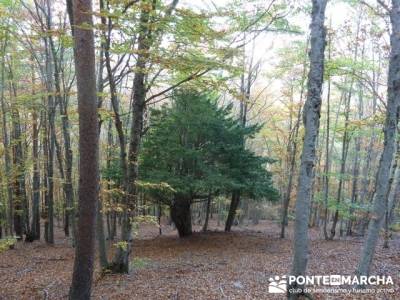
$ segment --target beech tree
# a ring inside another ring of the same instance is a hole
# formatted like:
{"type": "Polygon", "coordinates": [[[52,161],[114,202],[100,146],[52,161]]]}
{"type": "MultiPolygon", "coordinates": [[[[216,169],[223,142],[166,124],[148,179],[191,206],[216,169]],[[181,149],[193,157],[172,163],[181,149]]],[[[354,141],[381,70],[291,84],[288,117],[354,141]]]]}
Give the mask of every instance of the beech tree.
{"type": "MultiPolygon", "coordinates": [[[[307,88],[308,92],[307,99],[304,105],[303,114],[303,120],[305,131],[298,184],[298,188],[296,200],[296,217],[295,222],[294,253],[291,273],[295,276],[304,275],[306,270],[308,253],[308,222],[309,218],[311,189],[314,174],[313,170],[316,156],[316,140],[319,130],[319,122],[321,106],[321,98],[324,68],[324,56],[326,33],[324,26],[325,12],[327,0],[313,0],[312,13],[310,44],[311,44],[309,53],[310,65],[307,88]]],[[[302,293],[288,293],[289,298],[295,299],[302,293]]],[[[298,288],[294,285],[289,288],[298,288]]]]}
{"type": "Polygon", "coordinates": [[[377,244],[382,223],[384,219],[386,203],[388,195],[389,183],[392,162],[395,151],[395,147],[400,104],[400,0],[392,0],[392,5],[389,12],[391,25],[390,45],[391,49],[388,73],[387,97],[386,120],[384,130],[384,148],[380,159],[376,182],[376,189],[374,197],[374,205],[372,213],[369,220],[369,225],[366,239],[364,244],[362,253],[357,270],[357,275],[369,275],[371,265],[377,244]]]}
{"type": "MultiPolygon", "coordinates": [[[[77,81],[78,101],[79,125],[79,191],[78,214],[78,221],[76,237],[76,245],[73,276],[69,296],[70,299],[90,299],[94,264],[95,236],[95,227],[99,187],[98,177],[99,178],[98,162],[99,156],[98,142],[99,138],[95,70],[95,56],[92,11],[92,5],[91,0],[74,0],[72,7],[72,19],[74,46],[75,68],[77,81]]],[[[68,2],[69,8],[71,8],[71,2],[68,2]]]]}

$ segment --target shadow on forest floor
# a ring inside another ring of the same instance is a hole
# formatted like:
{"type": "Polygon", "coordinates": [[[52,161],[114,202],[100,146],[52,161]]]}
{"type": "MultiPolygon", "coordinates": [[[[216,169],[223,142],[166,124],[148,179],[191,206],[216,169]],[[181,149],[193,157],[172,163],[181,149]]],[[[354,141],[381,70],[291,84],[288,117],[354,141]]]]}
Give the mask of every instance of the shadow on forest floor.
{"type": "MultiPolygon", "coordinates": [[[[288,274],[291,261],[291,245],[292,229],[289,225],[288,238],[279,240],[279,225],[270,221],[263,221],[256,226],[252,225],[237,227],[230,233],[223,233],[212,220],[211,231],[204,233],[196,233],[189,238],[179,239],[171,226],[163,226],[164,235],[158,236],[158,228],[151,225],[142,225],[139,230],[139,237],[134,240],[134,250],[132,261],[135,270],[130,275],[108,275],[101,277],[98,269],[96,270],[93,290],[93,299],[285,299],[282,295],[268,294],[268,280],[271,276],[288,274]]],[[[71,276],[74,250],[70,247],[61,230],[57,230],[55,246],[49,246],[42,242],[27,243],[19,242],[15,249],[6,251],[0,254],[0,299],[66,299],[71,276]]],[[[311,243],[308,270],[309,275],[353,275],[362,247],[362,238],[358,237],[332,241],[326,241],[320,238],[318,230],[310,229],[311,243]]],[[[389,249],[383,249],[379,243],[373,266],[372,275],[391,275],[395,283],[395,293],[381,298],[376,295],[365,296],[331,295],[315,294],[314,299],[399,299],[400,243],[400,236],[395,234],[389,249]]],[[[194,230],[200,230],[200,226],[195,226],[194,230]]]]}

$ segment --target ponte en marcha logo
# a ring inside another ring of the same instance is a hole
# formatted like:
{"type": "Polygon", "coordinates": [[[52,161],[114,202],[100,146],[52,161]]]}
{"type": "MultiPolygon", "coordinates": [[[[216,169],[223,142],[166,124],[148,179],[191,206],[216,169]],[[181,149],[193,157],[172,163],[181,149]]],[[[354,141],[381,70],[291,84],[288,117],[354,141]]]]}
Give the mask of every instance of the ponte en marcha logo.
{"type": "MultiPolygon", "coordinates": [[[[288,287],[293,285],[300,286],[307,286],[310,292],[330,292],[334,293],[345,292],[357,292],[358,289],[354,288],[350,289],[342,289],[341,286],[383,286],[390,287],[384,290],[389,293],[393,290],[389,288],[394,286],[393,280],[391,276],[366,276],[344,275],[320,275],[302,276],[285,275],[281,276],[269,277],[268,292],[271,293],[288,293],[288,287]],[[318,289],[318,287],[330,287],[330,289],[318,289]]],[[[297,293],[303,290],[294,289],[293,290],[289,290],[289,292],[297,293]]],[[[363,292],[376,292],[375,290],[367,289],[363,292]]],[[[303,289],[306,293],[306,288],[303,289]]],[[[383,293],[384,289],[381,290],[383,293]]]]}

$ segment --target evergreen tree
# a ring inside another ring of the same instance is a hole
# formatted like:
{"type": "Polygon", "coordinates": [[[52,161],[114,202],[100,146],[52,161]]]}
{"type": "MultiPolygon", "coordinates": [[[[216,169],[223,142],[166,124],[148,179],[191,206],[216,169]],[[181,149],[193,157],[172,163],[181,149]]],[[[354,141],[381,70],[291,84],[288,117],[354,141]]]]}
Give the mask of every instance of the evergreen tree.
{"type": "Polygon", "coordinates": [[[232,106],[219,107],[215,97],[209,94],[180,91],[175,94],[171,106],[164,106],[160,109],[151,111],[151,126],[144,142],[141,160],[141,174],[143,180],[153,184],[165,183],[169,185],[172,191],[172,196],[165,193],[156,193],[160,201],[170,205],[171,217],[177,228],[180,237],[192,234],[190,206],[194,201],[206,200],[209,194],[229,193],[233,190],[240,190],[245,194],[256,199],[267,198],[272,200],[276,199],[277,193],[272,184],[271,175],[265,168],[265,164],[272,162],[269,158],[259,157],[245,147],[242,136],[251,137],[260,129],[259,125],[244,127],[240,121],[232,117],[232,106]]]}

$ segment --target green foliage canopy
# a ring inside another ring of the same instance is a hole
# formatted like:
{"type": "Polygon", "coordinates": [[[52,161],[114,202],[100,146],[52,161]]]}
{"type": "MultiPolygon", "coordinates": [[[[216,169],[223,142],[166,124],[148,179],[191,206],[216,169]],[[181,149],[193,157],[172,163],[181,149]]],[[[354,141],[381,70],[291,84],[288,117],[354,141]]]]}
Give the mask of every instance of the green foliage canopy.
{"type": "MultiPolygon", "coordinates": [[[[142,180],[154,183],[164,182],[170,186],[178,193],[188,196],[192,200],[202,198],[209,193],[227,193],[234,190],[239,190],[244,194],[255,199],[266,198],[273,200],[277,198],[277,192],[272,185],[271,173],[265,169],[265,164],[273,162],[270,159],[258,156],[245,147],[245,137],[251,137],[259,130],[261,126],[242,126],[239,120],[232,116],[232,106],[218,107],[215,95],[202,93],[180,91],[174,94],[171,106],[164,106],[160,109],[151,110],[151,126],[145,138],[140,165],[142,180]]],[[[158,198],[163,197],[159,193],[158,198]]],[[[165,201],[169,199],[161,199],[165,201]]]]}

